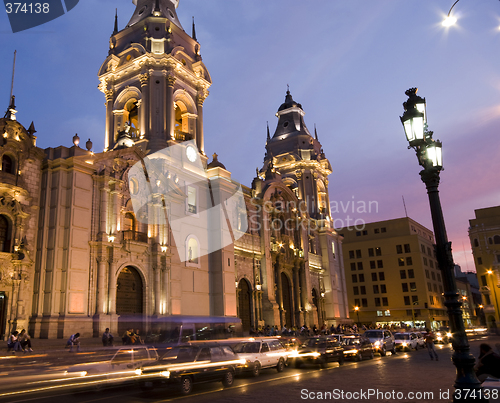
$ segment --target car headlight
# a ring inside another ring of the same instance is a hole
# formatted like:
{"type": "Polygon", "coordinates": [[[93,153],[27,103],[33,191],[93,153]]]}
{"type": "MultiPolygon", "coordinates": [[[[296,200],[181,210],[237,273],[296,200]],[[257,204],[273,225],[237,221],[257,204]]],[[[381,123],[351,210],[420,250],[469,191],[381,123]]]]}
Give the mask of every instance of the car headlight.
{"type": "Polygon", "coordinates": [[[376,341],[374,344],[374,346],[378,346],[376,347],[380,346],[380,341],[376,341]]]}
{"type": "Polygon", "coordinates": [[[316,358],[322,355],[318,352],[314,352],[313,351],[312,356],[316,358]]]}
{"type": "Polygon", "coordinates": [[[437,332],[436,334],[437,336],[441,336],[441,332],[437,332]]]}
{"type": "Polygon", "coordinates": [[[408,344],[405,342],[403,342],[402,345],[406,347],[408,344]]]}
{"type": "Polygon", "coordinates": [[[139,368],[135,370],[135,374],[139,376],[142,375],[142,370],[139,368]]]}
{"type": "Polygon", "coordinates": [[[160,374],[162,376],[168,378],[170,377],[170,372],[168,371],[161,371],[160,374]]]}

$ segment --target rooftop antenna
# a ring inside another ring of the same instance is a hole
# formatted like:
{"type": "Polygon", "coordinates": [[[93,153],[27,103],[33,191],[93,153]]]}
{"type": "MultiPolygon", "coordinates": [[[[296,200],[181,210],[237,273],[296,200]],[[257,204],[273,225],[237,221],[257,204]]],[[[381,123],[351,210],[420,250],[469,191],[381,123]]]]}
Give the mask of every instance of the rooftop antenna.
{"type": "Polygon", "coordinates": [[[407,210],[406,207],[405,203],[404,196],[402,196],[402,199],[405,212],[406,218],[408,218],[407,210]]]}
{"type": "Polygon", "coordinates": [[[15,72],[16,57],[17,51],[17,50],[14,51],[13,67],[12,76],[11,87],[9,101],[9,106],[13,95],[14,78],[15,72]]]}

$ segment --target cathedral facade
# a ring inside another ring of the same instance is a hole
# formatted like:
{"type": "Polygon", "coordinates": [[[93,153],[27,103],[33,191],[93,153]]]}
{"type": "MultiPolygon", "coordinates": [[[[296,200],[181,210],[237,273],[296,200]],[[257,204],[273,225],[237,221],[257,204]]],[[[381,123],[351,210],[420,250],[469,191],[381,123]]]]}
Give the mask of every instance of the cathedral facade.
{"type": "Polygon", "coordinates": [[[210,164],[204,150],[203,105],[212,82],[202,58],[194,27],[191,36],[185,32],[176,14],[178,0],[137,0],[134,14],[124,29],[118,30],[117,21],[109,43],[109,53],[97,74],[106,102],[105,151],[94,154],[90,140],[82,148],[76,135],[73,147],[37,148],[34,125],[26,129],[17,121],[14,97],[0,125],[0,155],[2,159],[0,178],[0,333],[6,337],[11,330],[26,328],[33,337],[62,338],[78,331],[86,337],[99,335],[108,326],[112,332],[121,332],[125,323],[140,323],[141,332],[148,332],[155,319],[179,316],[233,318],[245,333],[260,326],[332,325],[349,321],[340,235],[333,228],[328,199],[328,176],[332,170],[315,133],[313,137],[304,123],[304,109],[287,92],[284,103],[279,108],[277,129],[272,137],[268,129],[264,163],[249,188],[237,184],[215,154],[210,164]],[[143,167],[149,191],[148,211],[154,216],[174,217],[186,216],[201,221],[203,207],[221,205],[240,188],[243,201],[228,216],[225,208],[216,221],[230,227],[231,241],[220,240],[220,247],[210,248],[222,230],[203,234],[203,224],[182,224],[177,234],[168,220],[146,220],[133,201],[141,191],[141,185],[132,174],[134,167],[143,167]],[[152,156],[186,143],[187,159],[201,163],[202,173],[182,166],[183,175],[165,170],[157,181],[146,168],[152,156]],[[153,188],[156,180],[168,194],[153,188]]]}

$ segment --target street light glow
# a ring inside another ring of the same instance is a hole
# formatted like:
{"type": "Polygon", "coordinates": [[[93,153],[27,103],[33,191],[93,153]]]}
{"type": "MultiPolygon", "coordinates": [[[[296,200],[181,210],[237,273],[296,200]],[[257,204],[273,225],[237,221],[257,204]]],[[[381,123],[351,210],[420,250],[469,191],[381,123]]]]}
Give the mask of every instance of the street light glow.
{"type": "Polygon", "coordinates": [[[447,16],[442,22],[442,26],[447,27],[454,26],[457,21],[456,17],[452,16],[447,16]]]}

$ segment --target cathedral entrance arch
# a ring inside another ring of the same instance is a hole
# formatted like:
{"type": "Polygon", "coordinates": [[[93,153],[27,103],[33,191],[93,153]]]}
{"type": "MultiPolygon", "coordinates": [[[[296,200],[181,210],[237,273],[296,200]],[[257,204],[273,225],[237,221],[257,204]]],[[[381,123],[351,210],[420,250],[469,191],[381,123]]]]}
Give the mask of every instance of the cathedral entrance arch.
{"type": "Polygon", "coordinates": [[[133,266],[127,266],[120,271],[117,279],[116,292],[116,312],[120,317],[118,323],[118,329],[120,337],[128,328],[138,329],[143,333],[144,327],[142,322],[143,306],[143,282],[140,274],[133,266]]]}
{"type": "Polygon", "coordinates": [[[242,330],[247,333],[251,327],[251,293],[249,284],[246,280],[242,279],[238,285],[238,315],[242,322],[242,330]]]}
{"type": "Polygon", "coordinates": [[[291,289],[290,282],[286,274],[282,272],[281,275],[282,302],[282,306],[285,313],[283,318],[285,322],[280,325],[285,325],[288,327],[292,327],[293,324],[292,319],[292,310],[291,289]]]}

